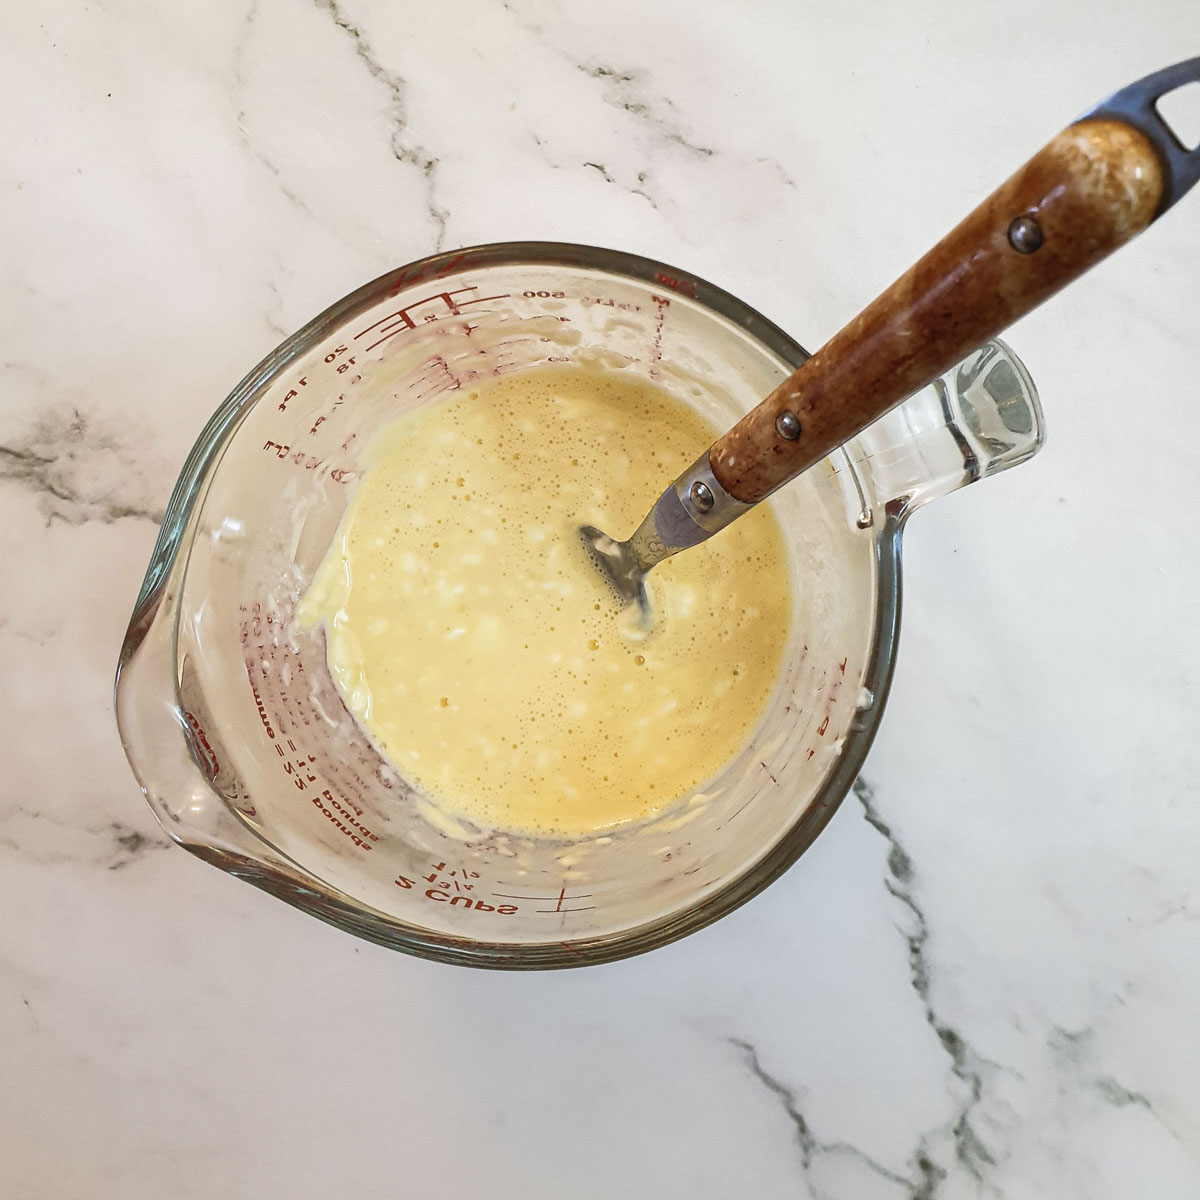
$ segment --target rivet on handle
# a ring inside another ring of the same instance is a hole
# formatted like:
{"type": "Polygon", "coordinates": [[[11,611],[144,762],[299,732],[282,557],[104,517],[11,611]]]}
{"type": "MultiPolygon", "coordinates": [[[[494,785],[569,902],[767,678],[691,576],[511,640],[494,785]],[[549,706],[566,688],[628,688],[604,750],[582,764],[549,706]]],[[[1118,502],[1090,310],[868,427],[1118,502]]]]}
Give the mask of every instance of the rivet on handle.
{"type": "Polygon", "coordinates": [[[1017,216],[1009,225],[1007,233],[1009,242],[1016,251],[1022,254],[1032,254],[1040,248],[1043,242],[1043,231],[1037,220],[1028,215],[1017,216]]]}
{"type": "Polygon", "coordinates": [[[697,480],[690,486],[689,497],[698,509],[704,512],[711,510],[714,504],[714,497],[710,488],[701,481],[697,480]]]}
{"type": "Polygon", "coordinates": [[[801,424],[797,416],[788,410],[779,414],[775,422],[777,431],[782,438],[789,441],[794,441],[799,438],[801,431],[801,424]]]}

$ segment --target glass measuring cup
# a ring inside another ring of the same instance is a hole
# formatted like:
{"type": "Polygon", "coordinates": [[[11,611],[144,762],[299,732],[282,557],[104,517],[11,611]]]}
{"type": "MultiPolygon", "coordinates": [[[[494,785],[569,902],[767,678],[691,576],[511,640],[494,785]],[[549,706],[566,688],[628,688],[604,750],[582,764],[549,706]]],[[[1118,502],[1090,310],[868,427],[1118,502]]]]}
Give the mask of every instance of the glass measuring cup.
{"type": "Polygon", "coordinates": [[[643,952],[699,928],[748,900],[792,864],[826,824],[862,765],[882,713],[898,635],[901,530],[914,509],[936,496],[1023,461],[1042,444],[1042,417],[1029,375],[1005,345],[990,343],[773,497],[796,579],[796,609],[782,677],[754,738],[719,774],[653,822],[572,841],[539,840],[470,827],[440,811],[383,760],[346,711],[326,666],[323,636],[291,619],[347,507],[365,444],[395,417],[470,382],[546,363],[583,363],[651,378],[727,427],[807,357],[790,337],[731,295],[673,267],[607,250],[548,243],[510,243],[437,255],[384,276],[339,302],[291,337],[241,382],[202,432],[177,483],[122,647],[116,693],[120,734],[135,774],[166,832],[194,854],[349,932],[429,958],[480,966],[527,968],[583,965],[643,952]]]}

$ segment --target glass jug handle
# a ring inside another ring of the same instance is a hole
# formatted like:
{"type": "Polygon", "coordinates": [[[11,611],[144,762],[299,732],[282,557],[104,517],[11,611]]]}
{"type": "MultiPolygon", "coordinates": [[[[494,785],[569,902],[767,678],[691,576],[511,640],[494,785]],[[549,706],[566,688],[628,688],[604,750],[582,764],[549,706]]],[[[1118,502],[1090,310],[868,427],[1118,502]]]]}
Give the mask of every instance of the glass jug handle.
{"type": "Polygon", "coordinates": [[[872,496],[900,523],[930,500],[1021,463],[1033,456],[1044,442],[1044,422],[1035,386],[1023,364],[1005,343],[997,340],[987,343],[955,367],[865,429],[846,449],[857,473],[868,485],[872,496]]]}

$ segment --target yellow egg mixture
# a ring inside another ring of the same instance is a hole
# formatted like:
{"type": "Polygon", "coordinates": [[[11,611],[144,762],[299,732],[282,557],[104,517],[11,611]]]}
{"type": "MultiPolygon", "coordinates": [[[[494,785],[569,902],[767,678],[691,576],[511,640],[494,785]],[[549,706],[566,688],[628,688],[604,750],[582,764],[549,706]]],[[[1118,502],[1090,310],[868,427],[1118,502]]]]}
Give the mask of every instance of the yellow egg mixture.
{"type": "Polygon", "coordinates": [[[329,667],[349,710],[387,758],[438,805],[482,826],[572,837],[651,817],[685,796],[730,761],[753,732],[777,679],[791,615],[792,595],[782,538],[773,514],[763,505],[710,541],[656,566],[649,578],[654,622],[648,636],[615,598],[582,547],[577,527],[589,523],[627,538],[661,492],[718,434],[698,413],[656,386],[620,372],[545,366],[451,394],[398,420],[371,443],[359,489],[297,614],[303,624],[324,623],[329,667]]]}

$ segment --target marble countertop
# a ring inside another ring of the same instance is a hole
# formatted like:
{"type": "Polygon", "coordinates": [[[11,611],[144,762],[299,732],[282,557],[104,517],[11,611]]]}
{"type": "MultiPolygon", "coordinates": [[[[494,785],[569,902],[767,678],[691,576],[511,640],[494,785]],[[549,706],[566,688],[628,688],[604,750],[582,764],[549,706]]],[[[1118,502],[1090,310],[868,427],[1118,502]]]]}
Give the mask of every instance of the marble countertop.
{"type": "Polygon", "coordinates": [[[768,892],[714,927],[642,959],[572,972],[513,976],[436,966],[353,940],[169,846],[129,773],[115,731],[110,692],[118,648],[173,479],[202,423],[234,383],[285,335],[358,284],[434,249],[524,237],[588,242],[648,254],[713,279],[816,347],[1071,117],[1117,86],[1200,50],[1200,10],[1192,0],[1130,5],[676,0],[665,2],[261,0],[203,5],[51,0],[0,16],[0,95],[10,119],[2,155],[4,385],[0,397],[0,1050],[0,1193],[9,1200],[226,1197],[810,1197],[826,1200],[1190,1198],[1200,1195],[1200,793],[1196,761],[1199,551],[1190,532],[1190,487],[1200,470],[1200,198],[1195,197],[1007,336],[1040,385],[1051,440],[1033,463],[933,504],[908,530],[905,632],[889,710],[858,787],[812,850],[768,892]]]}

